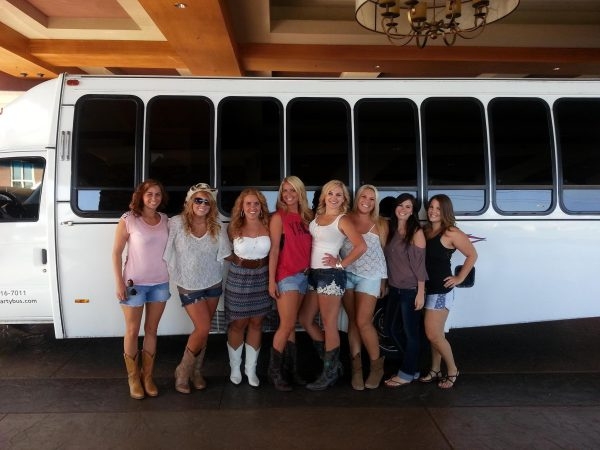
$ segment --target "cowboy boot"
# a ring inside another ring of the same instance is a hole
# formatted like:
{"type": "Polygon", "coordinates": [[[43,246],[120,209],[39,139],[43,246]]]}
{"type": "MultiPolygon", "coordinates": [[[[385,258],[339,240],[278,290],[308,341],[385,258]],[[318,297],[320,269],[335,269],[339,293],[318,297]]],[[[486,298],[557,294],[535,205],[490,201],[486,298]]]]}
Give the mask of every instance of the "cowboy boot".
{"type": "Polygon", "coordinates": [[[352,375],[351,384],[353,389],[361,391],[364,390],[365,386],[363,376],[361,354],[359,351],[352,359],[352,375]]]}
{"type": "Polygon", "coordinates": [[[365,387],[369,389],[374,389],[378,388],[384,374],[384,362],[385,356],[381,356],[381,357],[370,362],[370,372],[365,383],[365,387]]]}
{"type": "Polygon", "coordinates": [[[177,391],[184,394],[188,394],[191,392],[189,384],[189,380],[191,376],[192,371],[195,360],[194,354],[186,347],[180,363],[176,368],[175,373],[175,387],[177,391]]]}
{"type": "Polygon", "coordinates": [[[154,397],[158,396],[158,390],[155,384],[152,376],[154,367],[155,358],[155,354],[151,355],[150,353],[145,350],[142,350],[142,358],[141,379],[145,393],[150,397],[154,397]]]}
{"type": "Polygon", "coordinates": [[[130,396],[135,399],[143,399],[145,395],[144,390],[141,383],[140,374],[140,369],[138,363],[139,358],[138,357],[139,353],[136,353],[135,359],[125,353],[123,354],[128,376],[128,380],[130,392],[130,396]]]}
{"type": "Polygon", "coordinates": [[[283,376],[290,384],[293,383],[297,385],[303,386],[308,383],[299,375],[297,368],[298,367],[297,360],[297,347],[295,343],[291,341],[287,341],[286,346],[283,353],[283,376]]]}
{"type": "Polygon", "coordinates": [[[271,348],[271,354],[268,371],[268,379],[270,383],[274,386],[276,390],[283,391],[291,391],[292,389],[285,379],[282,374],[283,358],[282,353],[278,351],[274,348],[271,348]]]}
{"type": "Polygon", "coordinates": [[[306,386],[308,389],[313,391],[324,390],[333,385],[337,380],[341,371],[341,364],[339,360],[339,349],[341,348],[337,347],[329,351],[326,351],[324,357],[323,371],[319,377],[315,382],[311,383],[306,386]]]}
{"type": "Polygon", "coordinates": [[[206,351],[206,347],[204,347],[198,355],[195,360],[192,376],[192,383],[195,389],[201,390],[206,388],[206,382],[203,376],[202,370],[206,351]]]}
{"type": "Polygon", "coordinates": [[[250,345],[246,343],[245,345],[245,350],[246,354],[245,359],[245,373],[248,378],[248,382],[250,386],[255,387],[259,387],[260,381],[256,374],[256,369],[258,357],[261,348],[255,349],[250,345]]]}
{"type": "Polygon", "coordinates": [[[243,344],[241,344],[236,350],[227,343],[228,352],[229,356],[229,360],[231,371],[230,376],[230,380],[232,383],[237,385],[241,383],[242,379],[241,371],[240,369],[242,358],[243,344]]]}

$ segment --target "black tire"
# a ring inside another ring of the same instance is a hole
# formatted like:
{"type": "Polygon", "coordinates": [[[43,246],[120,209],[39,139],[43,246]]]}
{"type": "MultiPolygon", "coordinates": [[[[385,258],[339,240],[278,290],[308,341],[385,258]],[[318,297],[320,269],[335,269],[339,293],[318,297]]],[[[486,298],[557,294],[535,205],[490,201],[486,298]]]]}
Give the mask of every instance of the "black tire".
{"type": "Polygon", "coordinates": [[[400,358],[404,351],[404,342],[402,342],[402,347],[398,348],[386,334],[385,331],[385,325],[384,316],[387,297],[378,299],[373,318],[373,322],[379,338],[379,345],[381,353],[387,357],[385,358],[400,358]]]}

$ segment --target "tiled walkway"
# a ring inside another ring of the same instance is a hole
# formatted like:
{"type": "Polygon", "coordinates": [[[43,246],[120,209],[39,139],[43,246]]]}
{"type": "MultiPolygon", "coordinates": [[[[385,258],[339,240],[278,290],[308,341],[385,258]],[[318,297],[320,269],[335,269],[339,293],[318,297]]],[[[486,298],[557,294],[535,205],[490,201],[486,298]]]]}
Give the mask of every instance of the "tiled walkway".
{"type": "MultiPolygon", "coordinates": [[[[224,336],[210,336],[206,366],[208,389],[187,395],[176,393],[172,376],[185,342],[184,336],[160,336],[156,373],[160,397],[138,401],[129,398],[122,358],[121,338],[55,340],[50,333],[27,335],[7,326],[0,329],[0,449],[8,449],[412,449],[484,449],[571,449],[600,448],[600,319],[581,320],[455,330],[449,333],[461,374],[455,388],[444,392],[435,386],[416,383],[394,390],[381,387],[376,390],[352,391],[347,373],[332,389],[313,393],[301,387],[285,394],[274,390],[266,381],[270,335],[265,335],[259,366],[262,387],[234,386],[228,380],[228,365],[224,336]]],[[[298,335],[303,375],[310,380],[319,371],[318,361],[305,334],[298,335]]],[[[397,361],[386,360],[387,374],[397,369],[397,361]]],[[[29,331],[46,332],[42,326],[29,331]]]]}

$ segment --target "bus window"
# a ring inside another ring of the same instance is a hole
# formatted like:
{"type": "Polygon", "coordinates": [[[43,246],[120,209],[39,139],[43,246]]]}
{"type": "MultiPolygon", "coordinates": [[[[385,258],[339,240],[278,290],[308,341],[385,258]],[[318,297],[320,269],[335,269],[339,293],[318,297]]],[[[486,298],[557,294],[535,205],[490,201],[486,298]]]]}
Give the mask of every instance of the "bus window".
{"type": "Polygon", "coordinates": [[[45,159],[37,157],[20,157],[16,158],[0,158],[0,222],[37,221],[39,217],[40,197],[45,165],[45,159]]]}
{"type": "Polygon", "coordinates": [[[188,188],[199,182],[203,182],[214,185],[214,181],[211,176],[211,154],[213,138],[213,105],[206,97],[159,96],[150,101],[147,108],[147,139],[146,143],[148,171],[148,176],[162,182],[169,194],[169,201],[166,211],[169,215],[177,214],[181,211],[188,188]]]}
{"type": "Polygon", "coordinates": [[[553,193],[553,153],[550,115],[547,103],[540,99],[530,98],[496,98],[489,103],[488,107],[494,193],[494,205],[499,212],[511,214],[549,213],[555,204],[553,193]]]}
{"type": "Polygon", "coordinates": [[[473,98],[431,98],[424,101],[421,110],[423,137],[423,149],[426,159],[426,192],[427,198],[439,193],[444,193],[451,198],[456,214],[471,215],[481,213],[486,208],[488,201],[486,186],[487,175],[486,162],[486,146],[483,109],[480,102],[473,98]]]}
{"type": "Polygon", "coordinates": [[[287,108],[287,145],[289,161],[289,168],[288,172],[301,178],[306,186],[312,188],[318,188],[331,179],[337,179],[349,186],[350,178],[350,155],[351,135],[350,110],[347,102],[337,98],[296,98],[290,102],[287,108]]]}
{"type": "Polygon", "coordinates": [[[416,193],[419,182],[418,127],[416,105],[412,101],[405,99],[365,99],[358,102],[355,107],[355,126],[357,159],[358,163],[357,176],[360,185],[367,184],[375,185],[381,190],[387,190],[391,187],[395,187],[397,191],[416,193]]]}
{"type": "Polygon", "coordinates": [[[73,209],[82,215],[91,216],[118,216],[128,209],[132,191],[141,176],[140,165],[143,107],[142,103],[137,97],[127,96],[93,96],[89,95],[78,100],[75,107],[73,166],[73,178],[72,185],[75,192],[71,200],[73,209]]]}
{"type": "Polygon", "coordinates": [[[238,97],[227,97],[220,103],[218,111],[218,154],[220,159],[219,185],[220,209],[225,214],[229,214],[238,195],[245,187],[255,187],[265,191],[277,191],[280,181],[282,170],[283,139],[282,135],[283,125],[282,104],[275,98],[238,97]]]}
{"type": "Polygon", "coordinates": [[[600,99],[583,99],[565,98],[557,101],[554,106],[554,112],[559,153],[559,166],[562,170],[560,178],[561,194],[561,202],[564,209],[570,213],[600,213],[600,99]]]}

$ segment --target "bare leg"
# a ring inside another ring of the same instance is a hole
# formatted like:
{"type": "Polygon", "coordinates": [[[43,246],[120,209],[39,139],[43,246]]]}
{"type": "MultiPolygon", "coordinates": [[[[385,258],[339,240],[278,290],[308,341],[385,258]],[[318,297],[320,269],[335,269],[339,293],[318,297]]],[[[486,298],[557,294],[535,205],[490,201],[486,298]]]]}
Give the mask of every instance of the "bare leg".
{"type": "Polygon", "coordinates": [[[350,354],[353,357],[361,352],[361,336],[357,326],[356,307],[356,302],[357,298],[353,289],[347,289],[342,298],[342,303],[348,317],[348,338],[350,354]]]}
{"type": "Polygon", "coordinates": [[[144,327],[144,332],[145,334],[143,342],[143,349],[151,355],[156,354],[157,336],[158,325],[166,306],[166,301],[164,302],[154,302],[146,303],[146,311],[144,327]]]}
{"type": "Polygon", "coordinates": [[[138,352],[138,339],[142,316],[143,311],[143,307],[137,307],[121,306],[125,319],[125,331],[123,343],[124,353],[135,359],[138,352]]]}
{"type": "Polygon", "coordinates": [[[373,316],[377,300],[376,297],[358,291],[355,296],[356,298],[356,322],[358,330],[360,334],[360,338],[365,346],[371,360],[377,360],[380,356],[379,340],[377,332],[373,324],[373,316]]]}
{"type": "Polygon", "coordinates": [[[299,311],[298,318],[301,324],[313,341],[324,341],[324,335],[322,330],[315,322],[315,318],[319,310],[318,298],[315,291],[308,291],[303,300],[299,311]]]}
{"type": "Polygon", "coordinates": [[[217,307],[218,303],[218,298],[209,298],[209,299],[191,304],[185,307],[186,311],[194,325],[194,329],[190,335],[187,342],[187,348],[196,356],[206,345],[210,329],[212,318],[217,307]]]}
{"type": "Polygon", "coordinates": [[[441,360],[445,363],[448,375],[456,375],[458,371],[454,359],[451,347],[445,336],[444,328],[449,312],[447,309],[441,310],[433,310],[427,309],[425,315],[425,329],[427,337],[431,344],[432,350],[432,365],[431,370],[440,370],[441,360]]]}
{"type": "Polygon", "coordinates": [[[286,291],[281,294],[277,301],[277,307],[280,321],[279,326],[273,337],[273,348],[279,352],[283,353],[288,340],[295,343],[295,330],[298,313],[302,299],[302,295],[297,291],[286,291]]]}
{"type": "Polygon", "coordinates": [[[339,347],[340,345],[340,337],[338,327],[338,319],[341,306],[341,296],[327,295],[319,294],[318,299],[319,309],[321,313],[321,317],[323,321],[325,337],[325,350],[329,351],[339,347]]]}

